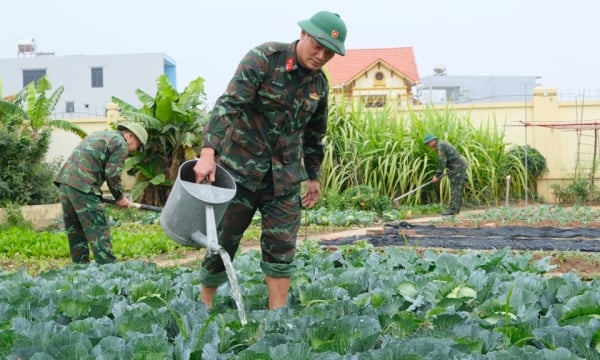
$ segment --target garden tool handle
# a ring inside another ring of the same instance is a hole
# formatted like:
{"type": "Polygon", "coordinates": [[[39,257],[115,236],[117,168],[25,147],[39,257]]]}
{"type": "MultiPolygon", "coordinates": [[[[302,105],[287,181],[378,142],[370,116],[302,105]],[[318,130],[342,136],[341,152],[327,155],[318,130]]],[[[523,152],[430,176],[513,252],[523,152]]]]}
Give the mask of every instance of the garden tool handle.
{"type": "MultiPolygon", "coordinates": [[[[393,199],[393,203],[395,203],[399,201],[401,199],[410,195],[427,186],[433,183],[433,179],[413,189],[393,199]]],[[[447,173],[445,173],[438,177],[438,181],[445,176],[449,174],[447,173]]]]}
{"type": "MultiPolygon", "coordinates": [[[[161,212],[163,208],[150,205],[143,204],[132,202],[130,202],[130,207],[132,207],[145,210],[149,210],[159,212],[161,212]]],[[[102,196],[102,201],[106,203],[112,204],[116,204],[116,200],[103,197],[102,196]]]]}

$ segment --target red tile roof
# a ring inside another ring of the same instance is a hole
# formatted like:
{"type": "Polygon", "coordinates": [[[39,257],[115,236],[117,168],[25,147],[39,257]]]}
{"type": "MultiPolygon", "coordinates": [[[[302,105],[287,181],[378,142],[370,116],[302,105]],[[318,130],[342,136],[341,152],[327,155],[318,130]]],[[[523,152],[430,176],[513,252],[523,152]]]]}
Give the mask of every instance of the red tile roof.
{"type": "Polygon", "coordinates": [[[326,70],[329,74],[331,82],[333,86],[340,86],[349,82],[367,70],[376,63],[381,61],[390,66],[396,71],[402,74],[415,84],[419,83],[419,76],[412,47],[400,47],[396,48],[360,49],[346,49],[346,56],[335,56],[326,64],[326,70]]]}

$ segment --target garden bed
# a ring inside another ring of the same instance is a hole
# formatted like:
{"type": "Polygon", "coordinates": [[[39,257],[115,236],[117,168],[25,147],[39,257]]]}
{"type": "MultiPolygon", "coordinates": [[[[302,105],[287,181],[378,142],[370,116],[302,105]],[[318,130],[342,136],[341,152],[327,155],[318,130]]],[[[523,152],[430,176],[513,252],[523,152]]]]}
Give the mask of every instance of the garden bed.
{"type": "Polygon", "coordinates": [[[552,274],[558,275],[571,272],[585,279],[600,278],[600,222],[566,222],[548,221],[529,224],[523,221],[489,222],[481,223],[461,217],[431,220],[424,222],[422,218],[414,221],[387,223],[376,231],[357,231],[353,234],[349,233],[330,234],[322,237],[319,243],[330,250],[334,250],[341,246],[362,241],[375,247],[400,246],[416,249],[421,253],[427,250],[441,252],[488,251],[508,247],[514,251],[533,253],[534,259],[550,257],[550,262],[554,267],[552,274]]]}
{"type": "Polygon", "coordinates": [[[407,222],[387,223],[383,228],[383,234],[365,235],[358,235],[331,240],[321,241],[320,245],[335,246],[351,244],[359,240],[363,240],[375,246],[409,246],[457,249],[491,250],[509,247],[514,250],[573,251],[600,252],[600,232],[598,228],[559,228],[547,226],[540,227],[520,226],[484,227],[479,228],[457,227],[443,227],[432,225],[411,224],[407,222]]]}

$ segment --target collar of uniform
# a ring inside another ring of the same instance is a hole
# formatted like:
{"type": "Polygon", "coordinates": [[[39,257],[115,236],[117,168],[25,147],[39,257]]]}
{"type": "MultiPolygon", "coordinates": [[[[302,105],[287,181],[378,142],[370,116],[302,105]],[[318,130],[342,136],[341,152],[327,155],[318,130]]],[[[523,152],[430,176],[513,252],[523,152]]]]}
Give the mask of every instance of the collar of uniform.
{"type": "Polygon", "coordinates": [[[291,43],[290,43],[287,49],[286,55],[285,68],[286,72],[290,72],[295,71],[302,70],[305,75],[316,75],[314,74],[322,71],[320,70],[316,71],[301,67],[298,62],[297,57],[297,53],[296,48],[299,40],[297,40],[291,43]]]}
{"type": "Polygon", "coordinates": [[[290,43],[287,49],[286,55],[285,68],[286,72],[290,72],[298,69],[299,65],[298,66],[296,47],[298,43],[298,41],[297,41],[290,43]]]}

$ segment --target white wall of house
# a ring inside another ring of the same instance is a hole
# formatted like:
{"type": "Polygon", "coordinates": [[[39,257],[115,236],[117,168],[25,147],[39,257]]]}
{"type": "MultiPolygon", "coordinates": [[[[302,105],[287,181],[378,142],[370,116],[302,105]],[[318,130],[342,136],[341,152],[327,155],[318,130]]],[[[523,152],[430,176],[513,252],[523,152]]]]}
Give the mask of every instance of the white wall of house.
{"type": "Polygon", "coordinates": [[[64,92],[55,110],[55,118],[73,118],[105,116],[105,106],[115,96],[135,106],[140,104],[134,91],[141,89],[154,97],[156,90],[156,79],[163,74],[167,74],[172,84],[176,88],[176,62],[163,53],[142,53],[137,54],[55,56],[51,54],[44,54],[8,59],[0,59],[0,79],[2,86],[2,96],[15,94],[24,88],[23,72],[27,70],[44,70],[54,89],[60,86],[64,86],[64,92]],[[92,87],[92,68],[102,68],[103,77],[102,87],[92,87]],[[72,107],[71,112],[67,112],[68,102],[72,107]]]}
{"type": "MultiPolygon", "coordinates": [[[[377,102],[381,107],[386,100],[398,105],[408,105],[411,99],[410,89],[405,78],[390,67],[382,63],[379,63],[366,70],[358,77],[352,81],[351,90],[352,88],[351,96],[354,102],[359,100],[371,107],[380,107],[374,106],[373,102],[377,102]]],[[[332,95],[336,96],[339,91],[333,90],[332,95]]]]}

